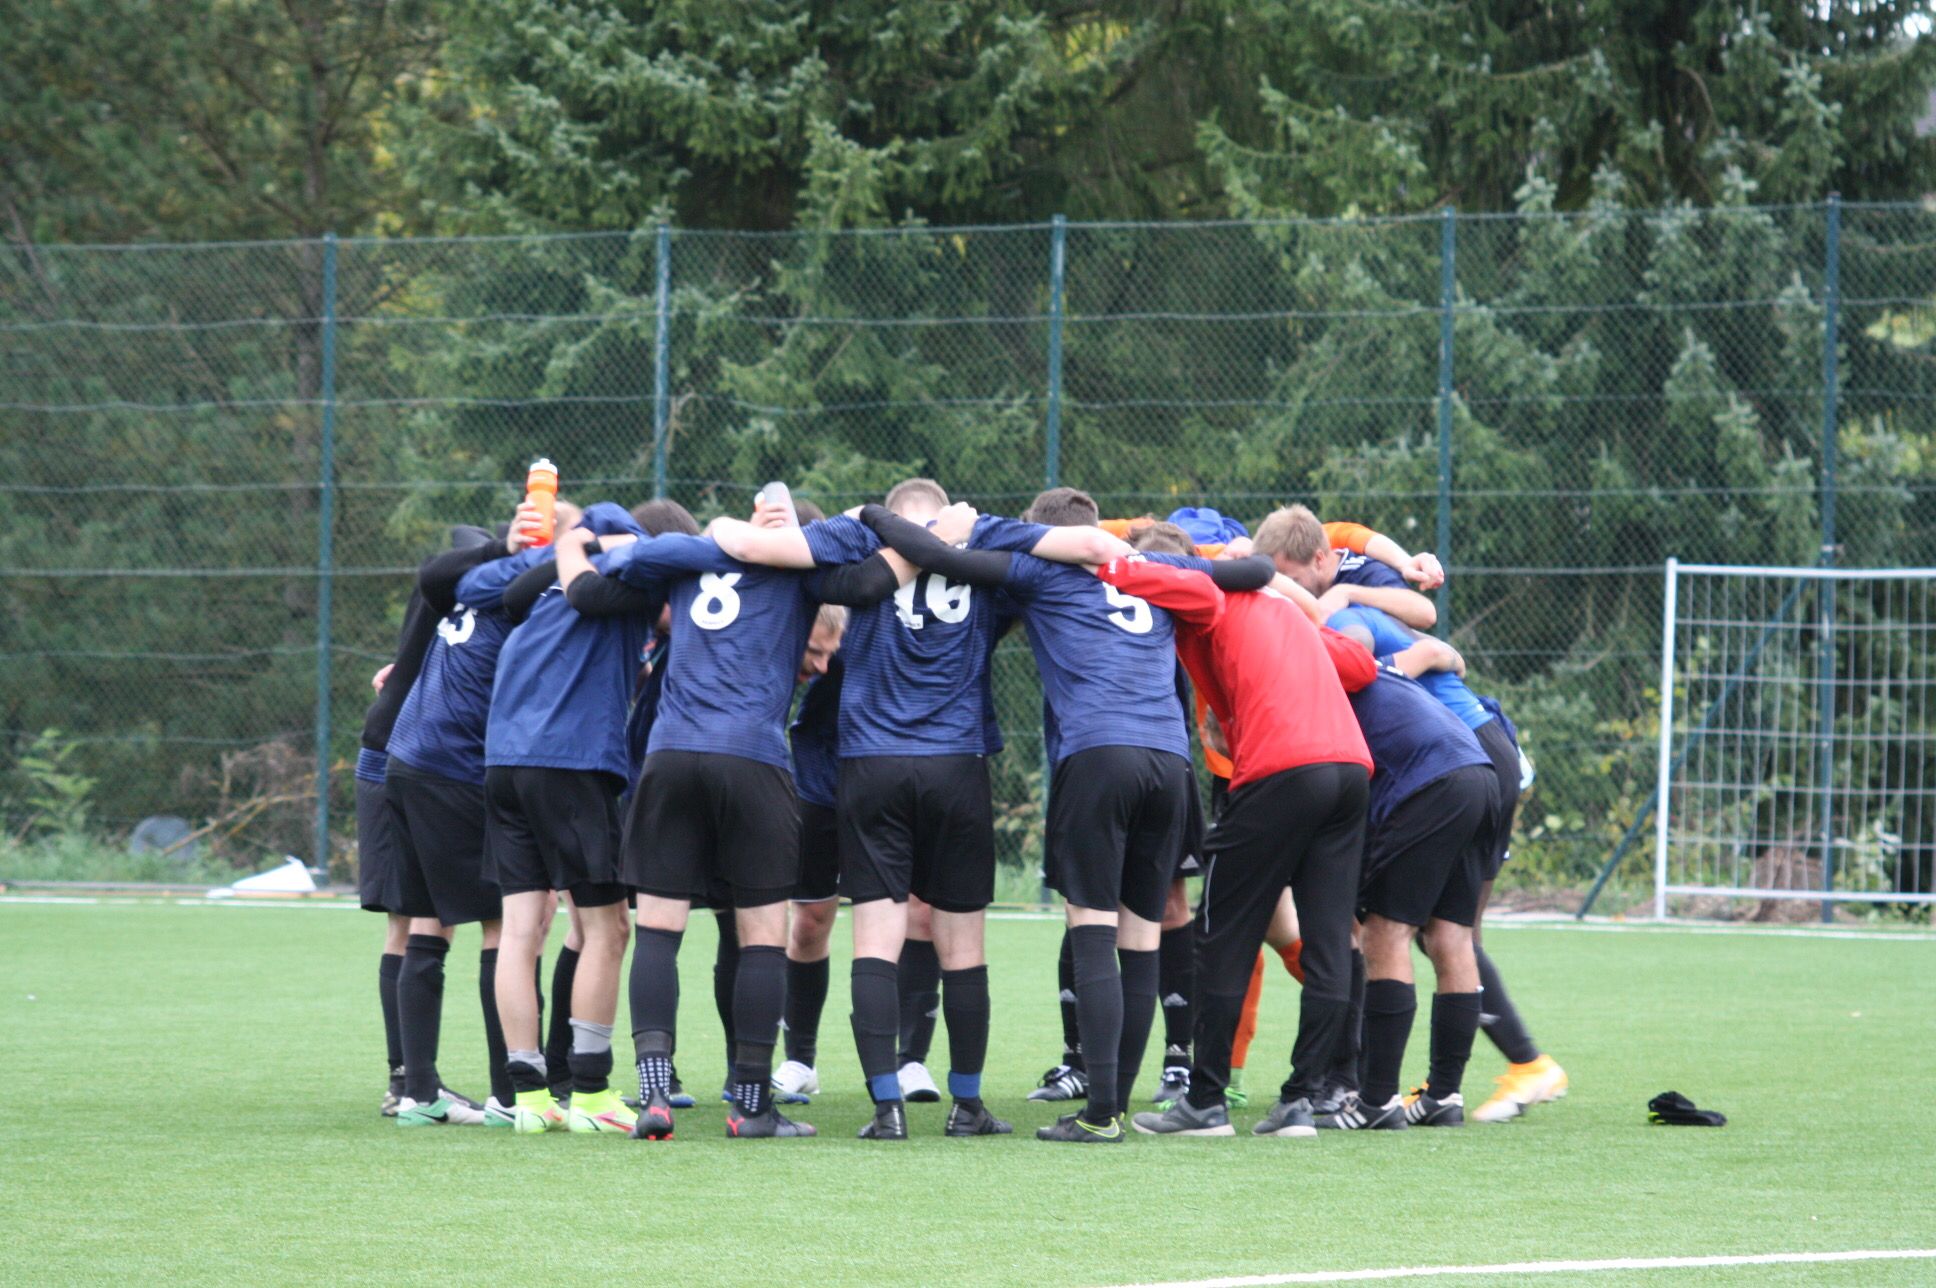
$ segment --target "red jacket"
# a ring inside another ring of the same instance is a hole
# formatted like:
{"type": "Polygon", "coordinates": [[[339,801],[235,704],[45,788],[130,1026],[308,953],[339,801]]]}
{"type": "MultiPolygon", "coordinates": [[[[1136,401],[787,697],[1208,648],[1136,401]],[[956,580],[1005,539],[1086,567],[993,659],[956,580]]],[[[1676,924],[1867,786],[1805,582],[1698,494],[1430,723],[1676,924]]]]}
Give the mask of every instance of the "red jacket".
{"type": "Polygon", "coordinates": [[[1373,656],[1354,641],[1314,623],[1290,601],[1270,590],[1224,595],[1204,573],[1138,560],[1116,560],[1097,571],[1101,579],[1170,612],[1175,622],[1177,649],[1196,687],[1216,713],[1231,748],[1235,766],[1231,788],[1310,763],[1354,763],[1372,769],[1371,758],[1346,695],[1372,684],[1378,671],[1373,656]]]}

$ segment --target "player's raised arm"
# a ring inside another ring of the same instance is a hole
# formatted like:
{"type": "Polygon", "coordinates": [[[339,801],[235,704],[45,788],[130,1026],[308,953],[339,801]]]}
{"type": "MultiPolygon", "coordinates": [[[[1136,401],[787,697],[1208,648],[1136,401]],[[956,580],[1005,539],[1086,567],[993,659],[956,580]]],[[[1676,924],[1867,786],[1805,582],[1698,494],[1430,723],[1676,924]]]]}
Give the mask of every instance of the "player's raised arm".
{"type": "Polygon", "coordinates": [[[882,506],[870,504],[861,508],[858,519],[877,534],[883,542],[920,569],[938,573],[951,581],[982,586],[1000,586],[1006,582],[1012,561],[1010,552],[1003,550],[967,550],[951,545],[924,527],[901,518],[882,506]]]}
{"type": "Polygon", "coordinates": [[[726,573],[741,570],[740,562],[728,555],[710,537],[667,532],[648,541],[637,541],[614,553],[607,564],[608,574],[636,586],[647,586],[682,576],[710,572],[726,573]]]}
{"type": "Polygon", "coordinates": [[[725,516],[713,520],[708,530],[711,537],[727,555],[742,562],[782,568],[811,569],[818,564],[803,529],[791,526],[765,527],[725,516]]]}
{"type": "Polygon", "coordinates": [[[1129,558],[1135,551],[1129,543],[1099,527],[1087,526],[1059,526],[1048,528],[1027,552],[1048,561],[1099,567],[1114,560],[1129,558]]]}
{"type": "Polygon", "coordinates": [[[1174,616],[1196,627],[1207,628],[1215,625],[1226,609],[1225,594],[1206,573],[1140,557],[1112,560],[1098,569],[1096,575],[1106,583],[1168,611],[1174,616]]]}

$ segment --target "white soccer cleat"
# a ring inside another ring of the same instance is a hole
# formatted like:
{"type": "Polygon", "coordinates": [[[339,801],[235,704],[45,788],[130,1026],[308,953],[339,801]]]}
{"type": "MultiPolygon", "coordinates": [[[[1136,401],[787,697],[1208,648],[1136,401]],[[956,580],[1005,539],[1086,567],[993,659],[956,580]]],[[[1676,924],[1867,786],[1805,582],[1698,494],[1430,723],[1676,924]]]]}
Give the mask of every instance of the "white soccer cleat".
{"type": "Polygon", "coordinates": [[[941,1097],[937,1086],[923,1064],[911,1060],[899,1069],[897,1077],[904,1101],[911,1103],[938,1103],[941,1097]]]}
{"type": "Polygon", "coordinates": [[[808,1098],[821,1090],[816,1070],[811,1066],[798,1061],[786,1060],[775,1071],[771,1082],[777,1103],[798,1104],[809,1103],[808,1098]]]}

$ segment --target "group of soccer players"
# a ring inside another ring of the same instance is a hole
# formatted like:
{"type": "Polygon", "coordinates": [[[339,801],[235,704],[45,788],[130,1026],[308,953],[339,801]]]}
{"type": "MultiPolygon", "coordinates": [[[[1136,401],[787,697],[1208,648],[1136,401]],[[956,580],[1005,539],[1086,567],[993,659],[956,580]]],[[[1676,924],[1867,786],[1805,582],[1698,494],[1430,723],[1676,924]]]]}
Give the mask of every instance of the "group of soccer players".
{"type": "Polygon", "coordinates": [[[948,1035],[946,1136],[1008,1135],[981,1095],[991,1019],[983,925],[996,877],[988,758],[1003,749],[989,681],[996,643],[1019,622],[1042,677],[1049,787],[1043,867],[1068,917],[1060,968],[1066,1051],[1030,1098],[1086,1101],[1037,1137],[1107,1144],[1144,1134],[1229,1135],[1268,941],[1304,987],[1290,1075],[1254,1133],[1280,1136],[1463,1123],[1462,1074],[1482,1024],[1511,1063],[1476,1119],[1501,1121],[1566,1091],[1565,1073],[1527,1036],[1477,932],[1528,768],[1503,711],[1465,686],[1459,653],[1429,635],[1437,562],[1354,525],[1323,525],[1303,506],[1274,511],[1252,537],[1211,511],[1103,525],[1093,499],[1069,487],[1044,491],[1019,520],[977,514],[928,479],[908,479],[875,504],[837,516],[760,499],[749,522],[720,517],[704,532],[677,503],[557,505],[555,542],[532,544],[537,517],[527,506],[500,532],[464,528],[420,569],[394,663],[378,674],[357,770],[362,899],[390,916],[380,976],[391,1079],[384,1112],[406,1127],[467,1123],[666,1139],[693,1098],[677,1076],[678,953],[695,904],[718,918],[714,998],[726,1034],[725,1131],[736,1138],[813,1136],[779,1109],[817,1094],[818,1029],[829,991],[828,942],[839,901],[852,905],[852,1036],[874,1112],[862,1139],[907,1139],[907,1101],[941,1098],[924,1064],[937,1010],[948,1035]],[[481,1105],[445,1088],[437,1069],[444,961],[458,925],[481,926],[480,994],[492,1087],[481,1105]],[[1414,941],[1436,974],[1427,1083],[1400,1096],[1399,1072],[1415,1014],[1414,941]],[[1166,1036],[1156,1109],[1127,1116],[1161,995],[1166,1036]],[[638,1099],[610,1085],[620,978],[628,984],[638,1099]],[[541,952],[562,900],[572,929],[551,973],[551,1024],[542,1026],[541,952]],[[1207,827],[1192,766],[1190,710],[1213,781],[1207,827]]]}

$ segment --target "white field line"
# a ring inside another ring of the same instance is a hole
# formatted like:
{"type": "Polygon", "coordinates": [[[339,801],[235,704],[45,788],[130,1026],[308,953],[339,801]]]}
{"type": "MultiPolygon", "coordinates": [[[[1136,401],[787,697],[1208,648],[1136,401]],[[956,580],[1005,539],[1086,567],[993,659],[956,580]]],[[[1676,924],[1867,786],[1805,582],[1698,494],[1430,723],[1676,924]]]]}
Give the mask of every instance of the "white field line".
{"type": "Polygon", "coordinates": [[[1413,1267],[1308,1272],[1216,1278],[1130,1286],[1124,1288],[1263,1288],[1270,1285],[1320,1284],[1446,1277],[1488,1277],[1769,1265],[1906,1260],[1936,1260],[1936,1249],[1914,1250],[1866,1250],[1837,1252],[1635,1258],[1526,1262],[1482,1265],[1413,1267]]]}

